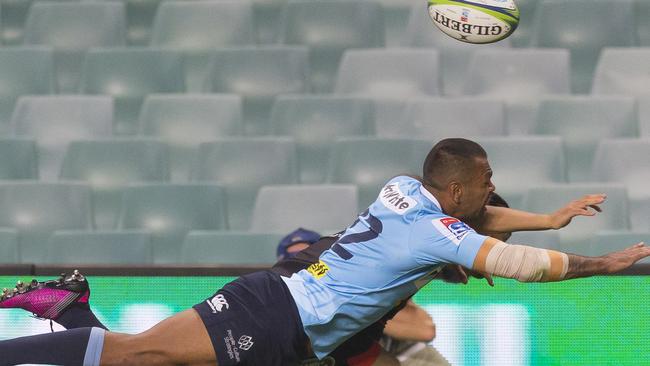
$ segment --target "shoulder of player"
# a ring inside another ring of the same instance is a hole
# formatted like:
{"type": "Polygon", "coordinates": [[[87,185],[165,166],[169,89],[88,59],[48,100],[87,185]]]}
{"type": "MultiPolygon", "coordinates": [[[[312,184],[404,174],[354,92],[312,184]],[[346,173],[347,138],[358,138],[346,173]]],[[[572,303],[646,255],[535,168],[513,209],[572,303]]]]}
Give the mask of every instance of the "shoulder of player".
{"type": "Polygon", "coordinates": [[[462,226],[468,228],[466,229],[473,230],[470,226],[461,220],[457,218],[437,212],[425,212],[420,214],[415,221],[418,225],[424,225],[427,230],[434,228],[439,229],[436,231],[441,231],[443,228],[446,229],[453,225],[454,227],[458,226],[462,226]]]}

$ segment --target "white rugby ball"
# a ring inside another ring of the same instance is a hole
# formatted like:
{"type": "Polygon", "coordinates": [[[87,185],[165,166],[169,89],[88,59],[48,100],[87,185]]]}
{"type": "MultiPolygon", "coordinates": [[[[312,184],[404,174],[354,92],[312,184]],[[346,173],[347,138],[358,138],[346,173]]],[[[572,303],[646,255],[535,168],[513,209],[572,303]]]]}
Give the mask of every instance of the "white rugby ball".
{"type": "Polygon", "coordinates": [[[519,10],[514,0],[428,0],[428,12],[433,22],[438,28],[451,37],[463,42],[480,44],[496,42],[504,39],[514,32],[519,22],[519,10]]]}

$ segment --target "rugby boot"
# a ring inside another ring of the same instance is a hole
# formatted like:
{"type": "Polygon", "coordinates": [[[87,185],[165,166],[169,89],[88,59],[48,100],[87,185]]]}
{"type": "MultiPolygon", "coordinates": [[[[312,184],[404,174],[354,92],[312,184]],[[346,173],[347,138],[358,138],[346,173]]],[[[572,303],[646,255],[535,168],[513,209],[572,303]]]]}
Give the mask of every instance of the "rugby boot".
{"type": "Polygon", "coordinates": [[[11,290],[4,288],[0,297],[0,308],[20,308],[32,313],[36,318],[55,320],[74,303],[86,304],[89,302],[90,290],[86,278],[75,269],[71,275],[62,274],[59,279],[40,282],[34,279],[28,284],[18,281],[15,288],[11,290]]]}

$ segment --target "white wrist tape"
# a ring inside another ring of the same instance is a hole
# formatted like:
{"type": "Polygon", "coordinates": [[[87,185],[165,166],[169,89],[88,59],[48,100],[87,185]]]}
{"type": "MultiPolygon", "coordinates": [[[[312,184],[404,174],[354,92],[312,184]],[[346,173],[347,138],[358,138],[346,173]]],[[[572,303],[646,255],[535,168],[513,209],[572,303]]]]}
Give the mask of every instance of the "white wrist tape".
{"type": "Polygon", "coordinates": [[[515,279],[522,282],[538,282],[557,281],[564,278],[568,269],[568,257],[565,253],[521,245],[509,245],[499,241],[491,249],[487,256],[485,265],[487,272],[502,277],[515,279]]]}

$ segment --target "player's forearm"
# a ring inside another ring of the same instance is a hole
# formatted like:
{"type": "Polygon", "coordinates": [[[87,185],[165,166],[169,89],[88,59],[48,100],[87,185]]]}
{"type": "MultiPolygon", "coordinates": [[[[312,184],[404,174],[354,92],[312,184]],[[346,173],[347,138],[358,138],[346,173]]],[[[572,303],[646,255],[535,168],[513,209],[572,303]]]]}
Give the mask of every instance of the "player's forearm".
{"type": "Polygon", "coordinates": [[[553,227],[551,215],[532,213],[503,207],[487,206],[485,216],[482,222],[478,224],[479,228],[476,231],[487,232],[507,232],[522,231],[545,230],[552,229],[553,227]]]}
{"type": "Polygon", "coordinates": [[[564,279],[569,279],[594,276],[594,275],[609,274],[609,265],[607,257],[585,257],[571,254],[567,254],[569,260],[568,269],[564,279]]]}
{"type": "Polygon", "coordinates": [[[493,238],[487,238],[479,250],[473,264],[473,269],[501,277],[515,279],[522,282],[550,282],[597,275],[615,273],[627,268],[642,259],[650,256],[650,248],[641,243],[635,245],[622,251],[614,252],[598,257],[586,257],[522,245],[509,245],[493,238]]]}

